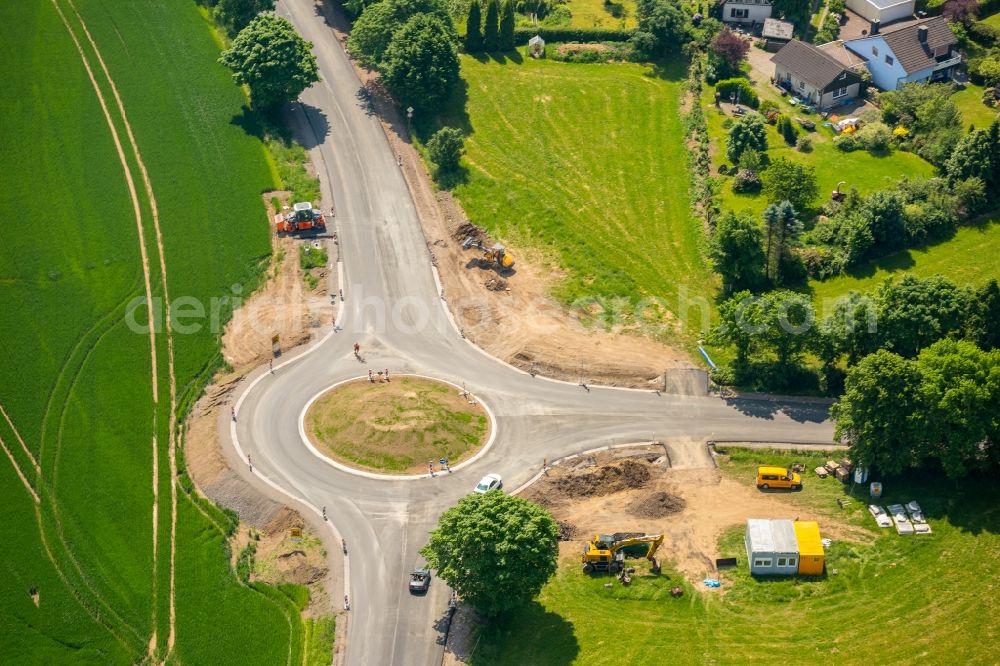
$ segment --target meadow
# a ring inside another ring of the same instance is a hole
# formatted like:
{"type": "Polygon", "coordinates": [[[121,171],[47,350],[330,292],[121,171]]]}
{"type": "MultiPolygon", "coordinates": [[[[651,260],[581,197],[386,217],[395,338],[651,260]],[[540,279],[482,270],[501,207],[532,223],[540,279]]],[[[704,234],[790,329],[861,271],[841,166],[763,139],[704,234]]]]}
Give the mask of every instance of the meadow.
{"type": "MultiPolygon", "coordinates": [[[[146,656],[152,632],[156,631],[155,654],[166,658],[170,611],[170,547],[176,545],[176,643],[172,657],[188,663],[222,663],[238,651],[242,663],[275,663],[304,650],[300,600],[273,588],[243,585],[229,568],[225,539],[228,522],[221,512],[192,497],[181,465],[175,545],[171,543],[170,412],[167,337],[160,328],[155,345],[157,402],[153,397],[150,337],[129,327],[130,301],[145,294],[139,233],[125,179],[125,167],[135,180],[154,298],[163,294],[152,211],[112,88],[89,37],[95,42],[120,96],[155,195],[171,300],[189,296],[207,305],[211,298],[249,294],[271,245],[260,193],[280,184],[259,138],[252,133],[243,95],[216,60],[219,47],[194,3],[61,1],[6,3],[0,8],[0,51],[8,68],[8,93],[0,102],[4,144],[0,165],[7,177],[0,195],[0,216],[13,222],[0,228],[0,331],[9,351],[0,358],[0,402],[11,421],[0,420],[0,437],[28,482],[26,488],[5,456],[2,490],[4,524],[16,537],[0,546],[6,574],[0,582],[0,661],[7,663],[136,663],[146,656]],[[84,63],[90,66],[127,154],[123,167],[84,63]],[[157,491],[157,548],[153,548],[154,484],[157,491]]],[[[178,412],[193,400],[220,360],[217,333],[207,328],[173,338],[178,412]]],[[[145,324],[145,307],[140,305],[133,319],[145,324]]]]}
{"type": "Polygon", "coordinates": [[[703,296],[711,300],[716,282],[702,255],[704,236],[701,224],[690,215],[684,131],[678,105],[685,88],[683,67],[677,64],[662,68],[632,64],[572,64],[528,59],[480,60],[463,55],[461,63],[464,90],[440,122],[463,128],[468,135],[464,171],[454,191],[471,220],[515,247],[538,248],[562,276],[553,292],[566,305],[585,298],[638,300],[649,295],[675,300],[680,287],[686,287],[691,297],[703,296]]]}
{"type": "MultiPolygon", "coordinates": [[[[666,563],[662,576],[652,576],[644,563],[628,588],[615,581],[606,589],[607,577],[583,575],[577,556],[564,557],[557,573],[533,603],[481,629],[471,664],[532,664],[540,666],[594,663],[595,656],[613,654],[615,664],[679,663],[690,664],[739,664],[772,662],[778,652],[798,664],[935,663],[992,664],[989,648],[1000,634],[1000,602],[993,583],[1000,571],[995,555],[1000,547],[1000,491],[984,481],[969,480],[959,486],[928,473],[885,481],[883,504],[918,498],[935,531],[926,537],[899,537],[892,529],[877,532],[865,508],[865,489],[807,476],[804,491],[788,496],[790,519],[798,506],[806,506],[844,525],[855,537],[851,540],[834,539],[827,551],[827,572],[821,577],[753,578],[747,574],[742,527],[734,526],[720,536],[720,552],[738,558],[738,568],[722,573],[722,594],[688,583],[666,563]],[[673,599],[669,589],[681,585],[685,595],[673,599]],[[842,510],[835,499],[846,500],[842,510]]],[[[762,462],[785,464],[797,459],[813,467],[827,456],[733,449],[721,465],[722,473],[753,484],[753,468],[762,462]]]]}
{"type": "Polygon", "coordinates": [[[1000,269],[994,252],[1000,252],[1000,213],[995,213],[974,223],[963,226],[949,239],[923,247],[905,250],[852,268],[847,273],[825,281],[811,281],[809,285],[817,304],[830,302],[852,290],[864,293],[870,292],[884,280],[910,273],[922,277],[941,274],[960,286],[979,286],[992,279],[1000,279],[1000,269]]]}

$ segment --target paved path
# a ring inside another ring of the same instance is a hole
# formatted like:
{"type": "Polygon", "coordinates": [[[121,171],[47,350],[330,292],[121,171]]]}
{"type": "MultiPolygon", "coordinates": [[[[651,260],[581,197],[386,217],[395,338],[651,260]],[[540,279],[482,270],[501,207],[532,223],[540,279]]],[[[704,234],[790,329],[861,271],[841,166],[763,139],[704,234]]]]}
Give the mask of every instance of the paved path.
{"type": "MultiPolygon", "coordinates": [[[[651,392],[588,387],[534,378],[486,355],[459,336],[442,304],[415,208],[388,143],[376,119],[366,115],[355,96],[360,85],[347,58],[312,3],[301,0],[281,0],[277,12],[291,19],[303,36],[314,43],[323,80],[302,94],[303,112],[315,134],[312,153],[325,192],[336,204],[345,298],[339,321],[340,327],[312,349],[242,387],[232,434],[239,439],[229,458],[253,456],[252,482],[268,479],[270,494],[287,493],[314,507],[325,507],[331,522],[350,546],[348,592],[351,600],[346,663],[362,665],[418,665],[439,663],[443,648],[443,624],[449,591],[436,579],[426,597],[409,596],[405,576],[419,560],[417,553],[440,513],[470,491],[485,472],[500,472],[507,488],[515,488],[535,475],[542,462],[601,445],[675,437],[689,438],[696,447],[709,438],[828,442],[833,432],[823,405],[661,395],[651,392]],[[342,380],[367,375],[368,368],[434,376],[465,386],[494,412],[495,444],[480,458],[449,475],[409,480],[374,479],[343,472],[310,451],[301,440],[300,419],[304,406],[317,393],[342,380]],[[353,355],[354,342],[361,344],[361,361],[353,355]]],[[[246,464],[237,468],[251,478],[246,464]]]]}

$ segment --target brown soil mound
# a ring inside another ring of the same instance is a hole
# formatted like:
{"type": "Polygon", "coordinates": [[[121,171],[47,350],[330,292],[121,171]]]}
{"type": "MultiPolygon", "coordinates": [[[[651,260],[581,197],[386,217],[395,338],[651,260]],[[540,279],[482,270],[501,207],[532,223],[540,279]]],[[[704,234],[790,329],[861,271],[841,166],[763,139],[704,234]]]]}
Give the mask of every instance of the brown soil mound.
{"type": "Polygon", "coordinates": [[[638,498],[626,507],[628,512],[638,517],[655,518],[667,516],[681,511],[687,506],[683,498],[662,491],[638,498]]]}
{"type": "Polygon", "coordinates": [[[624,490],[643,487],[650,479],[649,467],[643,463],[632,460],[625,460],[618,464],[604,466],[593,472],[570,475],[556,479],[554,485],[557,491],[569,497],[586,497],[610,494],[624,490]]]}
{"type": "Polygon", "coordinates": [[[574,539],[578,532],[578,530],[576,526],[569,522],[559,520],[557,523],[559,531],[559,541],[570,541],[574,539]]]}

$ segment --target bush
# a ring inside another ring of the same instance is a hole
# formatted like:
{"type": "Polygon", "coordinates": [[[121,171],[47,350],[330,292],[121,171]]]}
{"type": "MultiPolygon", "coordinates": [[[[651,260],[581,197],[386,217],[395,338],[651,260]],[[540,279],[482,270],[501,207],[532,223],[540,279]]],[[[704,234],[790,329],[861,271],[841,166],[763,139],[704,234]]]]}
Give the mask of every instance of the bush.
{"type": "Polygon", "coordinates": [[[772,110],[778,110],[778,105],[773,101],[769,99],[765,99],[764,101],[760,102],[758,109],[759,113],[766,115],[772,110]]]}
{"type": "Polygon", "coordinates": [[[834,139],[833,143],[836,148],[844,152],[851,152],[859,149],[860,145],[859,142],[855,136],[850,134],[844,134],[834,139]]]}
{"type": "Polygon", "coordinates": [[[796,144],[797,149],[801,152],[807,153],[812,151],[812,139],[808,136],[803,136],[798,137],[796,144]]]}
{"type": "Polygon", "coordinates": [[[428,154],[441,172],[447,173],[458,169],[461,156],[464,151],[464,135],[460,129],[451,127],[443,127],[434,134],[427,143],[428,154]]]}
{"type": "Polygon", "coordinates": [[[732,191],[736,193],[755,193],[760,191],[762,184],[758,175],[749,169],[742,169],[737,174],[732,185],[732,191]]]}
{"type": "Polygon", "coordinates": [[[739,103],[755,109],[759,106],[759,97],[747,79],[743,78],[732,78],[717,82],[715,88],[720,94],[723,101],[729,101],[732,93],[739,91],[739,103]]]}
{"type": "Polygon", "coordinates": [[[867,150],[873,152],[883,152],[888,150],[893,137],[891,129],[883,123],[879,122],[875,122],[864,126],[856,134],[857,141],[867,150]]]}
{"type": "Polygon", "coordinates": [[[981,22],[976,22],[967,27],[967,31],[969,38],[978,43],[984,46],[1000,46],[1000,29],[988,24],[981,22]]]}
{"type": "Polygon", "coordinates": [[[776,122],[776,128],[783,137],[785,141],[788,145],[795,145],[798,134],[798,131],[793,122],[788,116],[782,115],[778,115],[776,122]]]}

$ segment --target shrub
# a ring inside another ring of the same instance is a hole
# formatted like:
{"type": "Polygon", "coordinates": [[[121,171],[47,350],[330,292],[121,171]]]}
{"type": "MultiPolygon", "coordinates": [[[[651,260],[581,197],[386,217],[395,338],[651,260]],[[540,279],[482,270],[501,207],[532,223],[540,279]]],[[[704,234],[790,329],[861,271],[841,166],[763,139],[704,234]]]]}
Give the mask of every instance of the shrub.
{"type": "Polygon", "coordinates": [[[717,82],[715,88],[720,94],[724,102],[730,100],[730,95],[735,92],[739,91],[739,103],[755,109],[759,106],[759,97],[747,79],[743,78],[732,78],[717,82]]]}
{"type": "Polygon", "coordinates": [[[782,115],[778,115],[776,122],[776,128],[783,137],[786,143],[790,145],[795,145],[798,132],[792,120],[788,116],[782,115]]]}
{"type": "Polygon", "coordinates": [[[458,169],[461,156],[464,151],[464,135],[460,129],[452,127],[443,127],[434,134],[427,143],[427,147],[430,158],[437,166],[440,171],[446,173],[458,169]]]}
{"type": "Polygon", "coordinates": [[[630,29],[619,29],[611,30],[605,29],[528,27],[515,29],[515,44],[520,45],[527,44],[528,40],[535,35],[539,35],[547,42],[580,42],[587,43],[613,41],[618,42],[630,40],[638,31],[630,29]]]}
{"type": "Polygon", "coordinates": [[[857,132],[856,137],[858,141],[866,150],[874,152],[883,152],[888,150],[893,137],[891,129],[883,123],[879,122],[875,122],[864,126],[857,132]]]}
{"type": "Polygon", "coordinates": [[[765,126],[760,115],[755,113],[743,116],[734,124],[727,137],[727,156],[732,162],[737,163],[745,150],[752,149],[763,152],[767,150],[767,138],[765,126]]]}
{"type": "Polygon", "coordinates": [[[734,122],[732,118],[727,117],[722,123],[722,128],[727,130],[731,128],[733,126],[734,122]]]}
{"type": "Polygon", "coordinates": [[[797,139],[796,146],[799,151],[807,153],[812,151],[812,140],[809,136],[801,136],[797,139]]]}
{"type": "Polygon", "coordinates": [[[971,23],[967,30],[969,38],[978,43],[984,46],[1000,46],[1000,29],[988,24],[981,22],[971,23]]]}
{"type": "Polygon", "coordinates": [[[765,115],[772,110],[776,111],[779,107],[775,102],[769,99],[764,99],[759,105],[758,110],[760,113],[765,115]]]}
{"type": "Polygon", "coordinates": [[[761,172],[765,166],[765,154],[760,151],[752,148],[744,151],[740,157],[739,162],[739,168],[743,170],[748,170],[756,174],[761,172]]]}
{"type": "Polygon", "coordinates": [[[860,145],[856,137],[850,134],[844,134],[834,139],[833,143],[836,148],[844,152],[851,152],[859,149],[860,145]]]}
{"type": "Polygon", "coordinates": [[[732,185],[732,191],[738,193],[755,193],[760,191],[762,184],[758,175],[754,172],[748,169],[741,169],[737,174],[732,185]]]}

